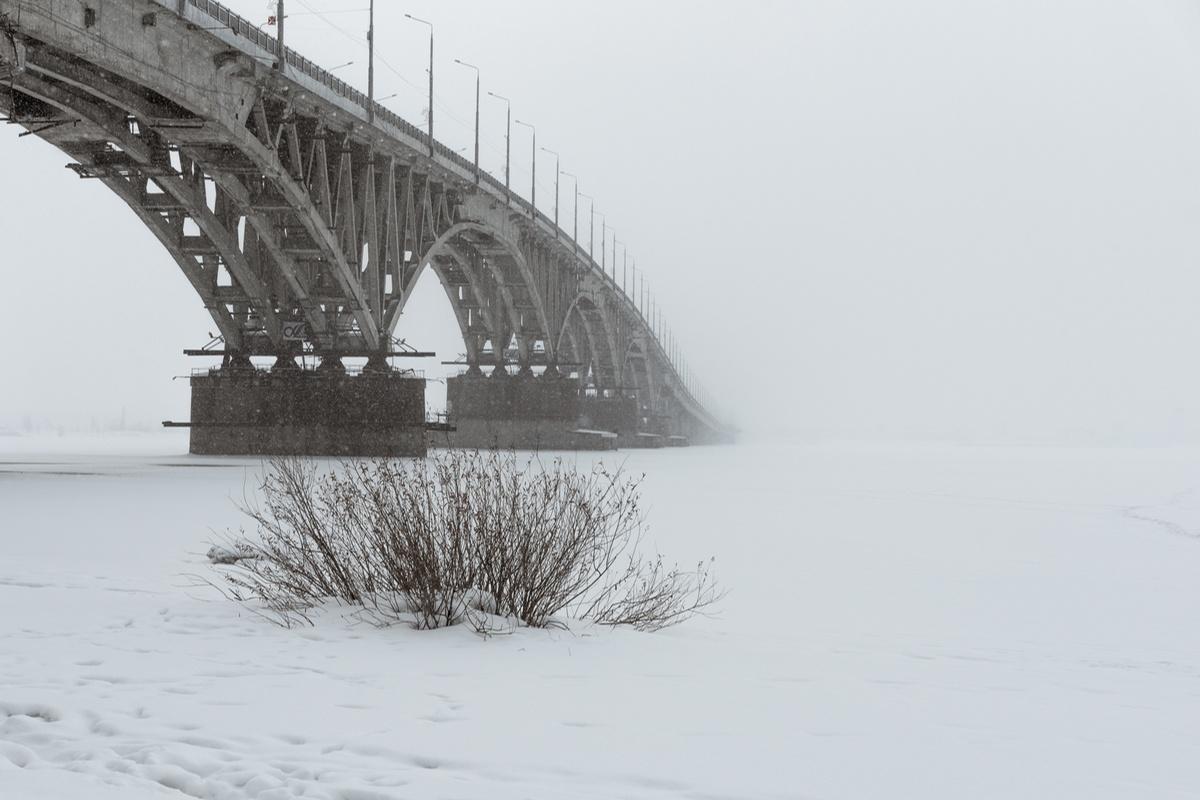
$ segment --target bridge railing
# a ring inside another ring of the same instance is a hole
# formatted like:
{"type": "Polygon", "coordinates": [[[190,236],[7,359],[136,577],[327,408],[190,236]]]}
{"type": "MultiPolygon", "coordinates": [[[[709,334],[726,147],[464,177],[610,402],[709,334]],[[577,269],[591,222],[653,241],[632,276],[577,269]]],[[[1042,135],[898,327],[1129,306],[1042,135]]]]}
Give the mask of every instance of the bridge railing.
{"type": "MultiPolygon", "coordinates": [[[[286,47],[286,61],[288,65],[345,99],[359,106],[365,111],[373,107],[376,118],[396,127],[411,137],[428,143],[429,138],[427,133],[389,109],[371,100],[363,93],[292,49],[286,47]]],[[[278,57],[278,40],[253,23],[214,0],[186,0],[187,4],[201,11],[239,36],[256,45],[270,55],[278,57]]],[[[513,192],[507,191],[503,183],[489,173],[480,170],[480,181],[497,194],[507,194],[510,204],[527,214],[535,213],[530,203],[513,192]]],[[[435,140],[433,145],[434,153],[467,173],[474,174],[475,165],[447,145],[435,140]]],[[[576,249],[576,242],[554,223],[552,218],[538,210],[535,217],[543,226],[576,249]]],[[[593,258],[592,265],[599,269],[593,258]]]]}
{"type": "Polygon", "coordinates": [[[198,8],[220,23],[229,27],[234,33],[249,40],[271,52],[277,51],[276,38],[264,32],[256,25],[220,4],[211,0],[187,0],[188,4],[198,8]]]}
{"type": "MultiPolygon", "coordinates": [[[[285,48],[285,59],[288,66],[366,111],[373,109],[375,119],[388,123],[414,139],[429,144],[429,134],[377,102],[372,102],[365,94],[290,48],[285,48]]],[[[214,0],[185,0],[188,5],[197,9],[271,56],[278,57],[278,39],[255,24],[214,0]]],[[[486,171],[479,170],[479,181],[496,194],[506,197],[508,204],[531,216],[544,228],[569,246],[582,259],[584,250],[547,215],[533,208],[529,202],[506,188],[502,182],[486,171]]],[[[587,259],[591,269],[610,285],[626,309],[638,317],[663,356],[670,364],[669,352],[639,309],[636,300],[628,295],[614,276],[608,275],[589,253],[587,259]]],[[[475,176],[475,165],[457,152],[435,139],[432,148],[435,155],[452,164],[461,172],[475,176]]],[[[680,381],[685,393],[699,408],[703,406],[680,381]]],[[[157,0],[164,6],[171,5],[170,0],[157,0]]]]}

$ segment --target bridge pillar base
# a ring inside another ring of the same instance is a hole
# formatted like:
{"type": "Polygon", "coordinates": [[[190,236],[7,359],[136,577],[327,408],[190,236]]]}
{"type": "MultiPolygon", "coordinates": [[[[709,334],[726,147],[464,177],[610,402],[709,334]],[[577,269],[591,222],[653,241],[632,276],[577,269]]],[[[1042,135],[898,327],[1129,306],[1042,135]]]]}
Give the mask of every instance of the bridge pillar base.
{"type": "Polygon", "coordinates": [[[530,374],[494,379],[465,374],[447,379],[447,410],[450,424],[455,430],[431,436],[431,446],[489,449],[607,450],[616,448],[616,437],[606,432],[582,429],[580,425],[578,380],[561,377],[545,381],[530,374]]]}
{"type": "Polygon", "coordinates": [[[626,435],[619,436],[619,446],[623,449],[656,449],[668,446],[668,438],[660,434],[651,432],[641,431],[626,435]]]}
{"type": "Polygon", "coordinates": [[[618,449],[618,437],[611,433],[581,429],[576,426],[537,420],[508,420],[458,419],[451,422],[454,431],[430,434],[430,447],[463,448],[489,450],[580,451],[602,451],[618,449]]]}
{"type": "Polygon", "coordinates": [[[190,453],[204,455],[268,455],[418,457],[426,454],[424,418],[425,379],[389,374],[367,374],[351,376],[331,370],[321,373],[232,373],[220,371],[192,377],[190,453]]]}
{"type": "Polygon", "coordinates": [[[632,397],[585,397],[580,400],[580,425],[586,428],[611,432],[623,437],[636,433],[639,427],[639,410],[637,398],[632,397]]]}

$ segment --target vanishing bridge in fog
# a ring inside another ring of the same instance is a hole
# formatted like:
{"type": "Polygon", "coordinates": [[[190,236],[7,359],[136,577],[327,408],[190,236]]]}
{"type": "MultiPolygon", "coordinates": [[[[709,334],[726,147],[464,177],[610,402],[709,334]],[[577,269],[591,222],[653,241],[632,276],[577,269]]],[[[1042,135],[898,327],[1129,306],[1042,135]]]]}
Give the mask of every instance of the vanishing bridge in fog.
{"type": "Polygon", "coordinates": [[[454,309],[466,352],[465,374],[449,382],[451,422],[462,442],[585,447],[604,439],[629,444],[712,440],[722,433],[703,395],[613,252],[598,262],[565,230],[467,159],[334,77],[226,8],[208,0],[0,0],[0,106],[9,119],[67,154],[80,177],[99,180],[124,201],[161,242],[200,297],[220,333],[221,368],[193,379],[192,449],[211,452],[399,452],[423,449],[412,430],[380,434],[376,427],[424,423],[424,381],[389,366],[389,358],[402,355],[392,335],[423,269],[434,269],[454,309]],[[342,358],[366,357],[362,375],[347,375],[342,358]],[[270,371],[255,368],[250,357],[273,357],[270,371]],[[314,372],[300,369],[300,355],[321,364],[314,372]]]}

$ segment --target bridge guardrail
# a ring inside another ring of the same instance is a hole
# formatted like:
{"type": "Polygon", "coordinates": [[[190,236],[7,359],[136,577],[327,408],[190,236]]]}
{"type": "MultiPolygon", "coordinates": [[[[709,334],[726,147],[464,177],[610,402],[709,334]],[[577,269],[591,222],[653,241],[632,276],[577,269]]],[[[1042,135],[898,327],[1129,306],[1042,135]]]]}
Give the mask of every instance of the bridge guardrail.
{"type": "MultiPolygon", "coordinates": [[[[427,133],[380,104],[371,102],[365,94],[290,48],[286,48],[286,64],[367,111],[373,106],[376,117],[398,128],[413,138],[428,142],[427,133]]],[[[261,30],[258,26],[214,0],[186,0],[187,4],[199,10],[272,56],[278,57],[277,39],[261,30]]],[[[457,152],[435,139],[434,153],[473,175],[476,166],[457,152]]],[[[549,217],[541,211],[536,211],[537,220],[578,251],[577,243],[549,217]]],[[[480,180],[498,194],[506,194],[505,185],[489,173],[480,170],[480,180]]],[[[508,190],[509,202],[526,213],[535,213],[528,201],[508,190]]],[[[592,266],[600,271],[599,266],[589,255],[592,266]]],[[[165,6],[169,0],[157,0],[165,6]]]]}

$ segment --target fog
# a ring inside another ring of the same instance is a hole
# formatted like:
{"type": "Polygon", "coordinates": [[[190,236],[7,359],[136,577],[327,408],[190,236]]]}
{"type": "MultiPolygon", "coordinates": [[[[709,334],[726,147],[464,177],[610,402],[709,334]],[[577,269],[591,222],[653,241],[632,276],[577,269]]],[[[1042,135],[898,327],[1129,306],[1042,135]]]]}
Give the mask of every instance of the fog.
{"type": "MultiPolygon", "coordinates": [[[[605,2],[380,0],[378,97],[416,124],[423,122],[427,29],[402,17],[407,12],[436,24],[436,136],[471,153],[475,75],[454,58],[479,65],[484,81],[482,166],[503,177],[504,104],[486,97],[489,90],[512,99],[514,117],[537,124],[538,144],[556,150],[645,273],[691,365],[730,415],[749,433],[787,433],[811,438],[1153,444],[1200,440],[1200,382],[1191,357],[1200,337],[1200,234],[1200,4],[1178,0],[960,0],[780,2],[605,2]]],[[[4,282],[0,332],[0,427],[149,425],[187,417],[189,359],[180,351],[204,344],[212,322],[173,261],[114,194],[65,170],[66,156],[15,126],[0,127],[0,235],[4,282]]],[[[365,0],[289,0],[288,44],[328,67],[354,61],[336,73],[365,89],[365,0]]],[[[462,348],[449,308],[428,272],[397,334],[452,361],[462,348]]],[[[528,196],[530,143],[527,129],[513,128],[513,187],[528,196]]],[[[541,153],[537,205],[554,213],[554,158],[541,153]]],[[[266,20],[266,0],[227,0],[239,14],[266,20]]],[[[562,179],[561,220],[570,231],[573,185],[562,179]]],[[[589,240],[584,200],[580,239],[589,240]]]]}

